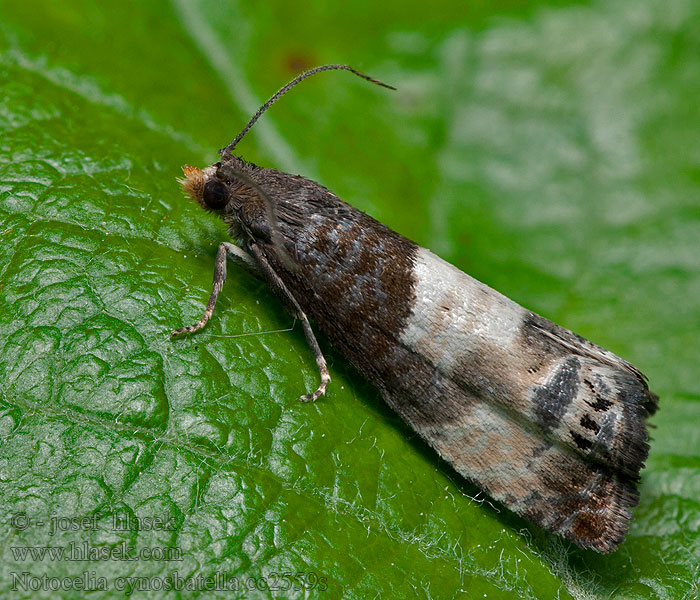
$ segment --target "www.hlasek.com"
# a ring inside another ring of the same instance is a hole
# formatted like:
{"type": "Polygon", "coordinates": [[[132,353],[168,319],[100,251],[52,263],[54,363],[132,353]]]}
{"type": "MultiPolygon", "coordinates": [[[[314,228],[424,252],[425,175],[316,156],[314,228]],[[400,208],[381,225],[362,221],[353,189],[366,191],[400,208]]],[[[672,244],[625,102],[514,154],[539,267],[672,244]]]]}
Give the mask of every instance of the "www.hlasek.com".
{"type": "Polygon", "coordinates": [[[11,552],[15,561],[49,562],[68,561],[136,561],[141,560],[164,561],[183,561],[183,550],[176,546],[172,547],[162,546],[143,547],[137,549],[123,542],[113,546],[92,546],[88,542],[76,543],[72,542],[65,546],[11,546],[11,552]]]}
{"type": "Polygon", "coordinates": [[[328,589],[326,577],[319,577],[315,572],[292,572],[274,573],[262,577],[243,576],[231,576],[224,573],[216,572],[212,575],[182,576],[176,571],[165,576],[120,576],[111,581],[103,576],[98,576],[95,571],[86,571],[79,575],[58,577],[47,575],[35,576],[26,571],[21,573],[12,572],[12,591],[102,591],[113,590],[121,592],[146,591],[268,591],[275,592],[313,590],[324,592],[328,589]]]}

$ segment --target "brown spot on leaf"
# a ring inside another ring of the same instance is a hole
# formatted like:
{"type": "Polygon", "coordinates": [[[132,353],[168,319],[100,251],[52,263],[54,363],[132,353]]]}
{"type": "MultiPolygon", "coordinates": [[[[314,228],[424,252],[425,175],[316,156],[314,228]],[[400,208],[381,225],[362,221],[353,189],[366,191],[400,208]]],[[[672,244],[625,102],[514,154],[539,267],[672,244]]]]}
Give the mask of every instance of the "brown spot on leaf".
{"type": "Polygon", "coordinates": [[[284,61],[285,70],[294,74],[311,69],[318,64],[318,61],[313,58],[310,54],[302,51],[291,51],[286,54],[284,61]]]}

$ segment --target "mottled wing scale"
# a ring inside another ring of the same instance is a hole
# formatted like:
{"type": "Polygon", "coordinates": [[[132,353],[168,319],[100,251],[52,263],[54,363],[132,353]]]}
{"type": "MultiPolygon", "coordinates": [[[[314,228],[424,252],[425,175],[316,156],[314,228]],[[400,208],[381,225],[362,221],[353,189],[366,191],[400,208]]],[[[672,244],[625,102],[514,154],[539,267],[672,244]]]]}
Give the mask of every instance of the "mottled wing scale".
{"type": "Polygon", "coordinates": [[[531,421],[548,438],[593,461],[607,465],[630,477],[638,476],[640,465],[648,453],[647,436],[644,420],[655,405],[643,377],[635,368],[613,354],[529,311],[424,249],[419,249],[415,262],[416,298],[413,311],[400,340],[415,352],[423,354],[441,371],[467,391],[496,404],[515,418],[531,421]]]}
{"type": "Polygon", "coordinates": [[[432,371],[433,378],[417,397],[400,382],[383,393],[388,401],[454,468],[518,514],[583,546],[608,553],[621,543],[638,496],[635,483],[648,452],[645,418],[655,409],[655,400],[639,372],[617,356],[527,310],[424,249],[418,249],[415,261],[415,300],[413,311],[400,338],[402,345],[424,359],[414,367],[425,375],[432,371]]]}
{"type": "MultiPolygon", "coordinates": [[[[602,552],[612,551],[622,542],[638,495],[636,483],[648,451],[646,417],[656,409],[656,400],[639,371],[615,355],[529,311],[349,205],[312,180],[254,166],[228,154],[222,160],[243,171],[273,199],[279,237],[275,241],[258,234],[253,241],[312,320],[360,372],[378,387],[387,403],[459,472],[518,514],[581,545],[602,552]],[[292,257],[293,269],[280,255],[292,257]]],[[[265,231],[267,224],[264,204],[251,192],[235,216],[223,215],[232,231],[265,231]]]]}

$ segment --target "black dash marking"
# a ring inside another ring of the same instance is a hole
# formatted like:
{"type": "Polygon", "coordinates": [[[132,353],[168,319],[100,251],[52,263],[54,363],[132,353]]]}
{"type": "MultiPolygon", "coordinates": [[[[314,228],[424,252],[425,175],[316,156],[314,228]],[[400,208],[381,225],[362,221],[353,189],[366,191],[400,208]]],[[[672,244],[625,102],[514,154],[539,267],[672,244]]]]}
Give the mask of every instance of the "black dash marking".
{"type": "Polygon", "coordinates": [[[596,411],[603,412],[607,411],[611,407],[613,402],[608,400],[597,394],[595,396],[596,401],[592,402],[586,401],[587,404],[596,411]]]}
{"type": "Polygon", "coordinates": [[[600,430],[600,426],[594,421],[586,414],[581,418],[580,422],[581,426],[592,431],[597,434],[600,430]]]}
{"type": "MultiPolygon", "coordinates": [[[[598,392],[595,385],[590,381],[588,379],[584,379],[584,383],[590,390],[596,401],[592,402],[585,400],[586,403],[597,412],[605,412],[611,407],[613,403],[602,396],[598,392]]],[[[607,386],[604,387],[607,389],[607,386]]]]}
{"type": "Polygon", "coordinates": [[[576,396],[579,382],[578,372],[580,367],[580,361],[576,358],[569,358],[561,365],[547,384],[536,389],[534,400],[536,405],[535,412],[539,423],[546,432],[551,431],[558,425],[564,413],[576,396]]]}
{"type": "Polygon", "coordinates": [[[593,445],[592,442],[586,439],[576,432],[572,430],[569,431],[571,435],[578,448],[584,451],[590,450],[593,445]]]}

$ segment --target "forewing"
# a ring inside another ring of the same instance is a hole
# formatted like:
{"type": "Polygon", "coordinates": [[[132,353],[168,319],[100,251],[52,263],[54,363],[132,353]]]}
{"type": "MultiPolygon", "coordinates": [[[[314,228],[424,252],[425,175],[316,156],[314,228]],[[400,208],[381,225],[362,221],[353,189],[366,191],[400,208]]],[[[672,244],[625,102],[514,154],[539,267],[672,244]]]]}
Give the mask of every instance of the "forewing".
{"type": "Polygon", "coordinates": [[[417,393],[396,381],[384,390],[385,398],[459,471],[516,512],[587,547],[610,552],[622,539],[630,516],[629,509],[637,503],[636,481],[648,453],[646,418],[656,407],[656,397],[650,393],[641,372],[619,357],[529,311],[422,248],[416,255],[414,273],[416,278],[414,307],[399,341],[420,359],[414,368],[423,371],[422,380],[431,374],[431,384],[417,393]]]}
{"type": "Polygon", "coordinates": [[[260,245],[306,313],[360,372],[379,388],[386,401],[460,473],[520,515],[585,547],[608,553],[621,543],[637,499],[636,481],[648,451],[645,419],[657,404],[639,371],[615,355],[529,311],[345,203],[323,187],[302,178],[265,170],[268,195],[276,199],[277,226],[286,251],[297,263],[288,271],[274,243],[260,245]]]}

